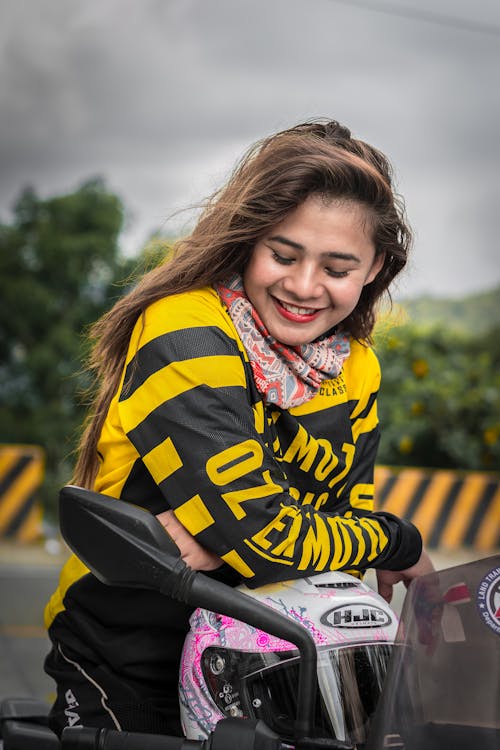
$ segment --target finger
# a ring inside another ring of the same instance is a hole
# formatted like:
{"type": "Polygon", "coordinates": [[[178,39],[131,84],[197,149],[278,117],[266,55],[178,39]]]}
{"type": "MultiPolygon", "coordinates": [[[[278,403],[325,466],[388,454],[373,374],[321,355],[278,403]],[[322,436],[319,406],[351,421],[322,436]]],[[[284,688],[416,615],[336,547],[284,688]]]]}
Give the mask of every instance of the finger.
{"type": "Polygon", "coordinates": [[[156,515],[156,517],[164,527],[168,525],[170,518],[173,514],[172,511],[168,510],[160,513],[156,515]]]}
{"type": "Polygon", "coordinates": [[[188,548],[186,548],[185,554],[181,556],[183,560],[192,567],[196,569],[204,569],[206,570],[218,567],[222,564],[222,560],[215,554],[203,548],[200,544],[195,543],[188,548]]]}
{"type": "Polygon", "coordinates": [[[182,559],[187,565],[194,570],[205,571],[210,571],[219,568],[222,564],[222,560],[216,556],[206,553],[201,554],[195,553],[185,555],[182,559]]]}
{"type": "Polygon", "coordinates": [[[192,536],[176,518],[172,510],[165,511],[157,515],[158,521],[159,519],[165,529],[174,541],[179,540],[191,540],[192,536]]]}
{"type": "Polygon", "coordinates": [[[381,597],[388,603],[390,603],[392,599],[393,593],[393,586],[385,582],[379,581],[378,584],[378,592],[381,597]]]}

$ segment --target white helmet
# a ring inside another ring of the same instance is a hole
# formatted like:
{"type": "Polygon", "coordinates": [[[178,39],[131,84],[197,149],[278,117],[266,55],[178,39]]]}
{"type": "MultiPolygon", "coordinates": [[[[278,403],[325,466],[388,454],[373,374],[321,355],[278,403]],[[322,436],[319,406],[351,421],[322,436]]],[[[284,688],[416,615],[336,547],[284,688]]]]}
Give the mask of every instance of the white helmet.
{"type": "MultiPolygon", "coordinates": [[[[347,742],[358,743],[365,740],[369,721],[380,693],[397,628],[397,616],[382,598],[358,579],[340,572],[329,572],[309,578],[272,584],[253,590],[240,586],[241,591],[302,624],[311,634],[316,644],[318,659],[318,683],[314,733],[347,742]]],[[[202,609],[196,609],[190,620],[191,629],[186,638],[181,661],[179,692],[182,725],[187,739],[205,739],[219,720],[228,716],[261,719],[285,741],[293,743],[294,721],[296,713],[299,653],[296,646],[240,621],[202,609]]]]}

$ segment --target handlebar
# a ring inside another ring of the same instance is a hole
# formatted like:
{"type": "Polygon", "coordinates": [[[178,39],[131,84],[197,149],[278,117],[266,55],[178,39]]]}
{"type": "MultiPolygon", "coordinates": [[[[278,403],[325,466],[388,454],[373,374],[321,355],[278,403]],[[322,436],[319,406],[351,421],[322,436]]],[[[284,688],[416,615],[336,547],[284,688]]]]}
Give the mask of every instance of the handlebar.
{"type": "Polygon", "coordinates": [[[240,750],[284,750],[287,746],[282,744],[280,738],[261,721],[228,718],[219,722],[209,738],[202,740],[190,740],[180,737],[172,737],[140,733],[83,727],[64,728],[61,743],[62,750],[232,750],[236,747],[240,750]]]}
{"type": "Polygon", "coordinates": [[[335,739],[317,738],[302,738],[296,746],[282,741],[263,721],[228,717],[218,723],[209,737],[204,740],[191,740],[180,737],[175,737],[83,727],[64,728],[61,743],[61,750],[236,750],[294,750],[354,750],[352,745],[335,739]]]}
{"type": "Polygon", "coordinates": [[[61,750],[140,750],[178,750],[205,750],[205,741],[194,741],[183,738],[162,736],[143,733],[126,732],[104,729],[96,729],[85,727],[64,728],[61,740],[61,750]]]}

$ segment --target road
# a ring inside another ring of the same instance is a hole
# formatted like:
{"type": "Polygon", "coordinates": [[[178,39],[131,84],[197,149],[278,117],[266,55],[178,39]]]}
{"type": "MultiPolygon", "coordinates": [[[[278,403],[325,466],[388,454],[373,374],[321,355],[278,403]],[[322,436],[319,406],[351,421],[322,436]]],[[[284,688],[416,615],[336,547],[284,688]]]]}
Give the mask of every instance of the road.
{"type": "Polygon", "coordinates": [[[43,606],[56,587],[60,567],[67,554],[62,551],[52,556],[41,546],[26,547],[0,542],[0,697],[31,696],[51,702],[54,690],[54,683],[43,671],[43,660],[49,649],[49,643],[43,624],[43,606]]]}
{"type": "MultiPolygon", "coordinates": [[[[21,547],[0,542],[0,697],[30,696],[51,702],[54,692],[54,682],[43,673],[43,660],[49,649],[49,643],[43,627],[43,609],[46,601],[57,585],[58,573],[67,553],[63,550],[51,555],[42,547],[21,547]]],[[[470,550],[461,550],[455,553],[432,552],[431,556],[437,569],[442,569],[485,556],[470,550]]],[[[400,612],[405,590],[400,583],[396,588],[393,604],[395,611],[400,612]]],[[[366,581],[374,587],[375,577],[369,572],[366,581]]]]}

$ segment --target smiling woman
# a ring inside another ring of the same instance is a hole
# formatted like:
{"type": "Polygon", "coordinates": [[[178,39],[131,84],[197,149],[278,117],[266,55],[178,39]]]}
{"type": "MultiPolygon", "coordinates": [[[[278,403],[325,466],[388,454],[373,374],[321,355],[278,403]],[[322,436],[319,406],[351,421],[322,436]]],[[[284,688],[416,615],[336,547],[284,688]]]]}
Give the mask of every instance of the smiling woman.
{"type": "Polygon", "coordinates": [[[247,296],[260,315],[270,334],[278,340],[290,346],[298,346],[315,340],[345,320],[355,309],[364,286],[373,281],[384,263],[384,252],[377,253],[372,237],[369,210],[357,203],[334,200],[327,202],[321,197],[311,195],[282,221],[257,242],[243,274],[243,283],[247,296]]]}
{"type": "MultiPolygon", "coordinates": [[[[268,137],[250,149],[226,184],[211,198],[191,235],[178,243],[173,258],[146,275],[94,328],[95,345],[90,363],[101,382],[82,442],[74,482],[157,513],[188,565],[235,584],[243,579],[248,587],[308,576],[325,570],[344,570],[361,578],[368,566],[377,569],[379,589],[388,600],[395,582],[407,582],[432,568],[416,527],[392,514],[373,510],[373,472],[379,436],[376,402],[380,373],[377,360],[369,345],[377,301],[404,265],[411,239],[402,208],[392,189],[390,166],[383,155],[334,121],[306,123],[268,137]]],[[[50,720],[59,733],[67,722],[68,694],[78,702],[80,720],[87,725],[142,731],[180,732],[176,675],[190,611],[156,593],[104,587],[73,557],[62,572],[60,587],[47,605],[46,621],[53,644],[45,668],[57,681],[58,693],[50,720]]]]}

